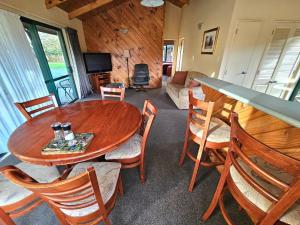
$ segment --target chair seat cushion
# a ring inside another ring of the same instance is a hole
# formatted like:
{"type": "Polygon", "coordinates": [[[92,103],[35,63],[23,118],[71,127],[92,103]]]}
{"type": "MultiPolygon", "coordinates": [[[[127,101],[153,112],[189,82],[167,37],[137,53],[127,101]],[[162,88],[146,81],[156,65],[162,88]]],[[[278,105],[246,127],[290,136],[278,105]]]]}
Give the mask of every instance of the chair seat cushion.
{"type": "MultiPolygon", "coordinates": [[[[240,174],[234,166],[231,166],[230,171],[230,175],[236,186],[246,198],[260,209],[265,212],[267,212],[272,204],[272,202],[266,198],[252,187],[240,174]]],[[[288,184],[292,183],[292,176],[285,172],[280,170],[277,168],[267,163],[261,159],[257,157],[252,157],[251,160],[257,165],[269,173],[273,176],[288,184]]],[[[261,178],[244,163],[240,160],[238,160],[239,164],[245,171],[249,175],[260,185],[277,197],[279,197],[282,192],[275,186],[269,183],[261,178]]],[[[294,206],[289,209],[280,219],[282,222],[293,225],[300,225],[300,202],[298,201],[294,206]]]]}
{"type": "MultiPolygon", "coordinates": [[[[219,119],[212,116],[207,137],[207,141],[211,142],[220,143],[225,142],[229,142],[230,140],[230,126],[226,124],[226,123],[219,119]]],[[[199,127],[191,122],[190,125],[190,131],[195,135],[200,138],[202,138],[203,132],[203,130],[199,127]]],[[[201,123],[203,123],[202,120],[201,123]]]]}
{"type": "Polygon", "coordinates": [[[142,136],[138,134],[136,134],[132,137],[126,142],[121,145],[116,149],[111,152],[110,152],[105,155],[105,159],[108,160],[124,159],[128,159],[133,158],[141,154],[141,148],[142,140],[142,136]]]}
{"type": "MultiPolygon", "coordinates": [[[[19,202],[32,194],[32,192],[11,182],[7,179],[4,176],[0,175],[0,206],[4,206],[19,202]]],[[[60,177],[59,171],[58,171],[56,167],[47,167],[35,165],[24,163],[23,162],[16,165],[18,168],[33,178],[40,183],[49,183],[55,180],[60,177]]]]}
{"type": "MultiPolygon", "coordinates": [[[[75,165],[71,172],[67,178],[69,178],[85,173],[88,168],[93,166],[95,170],[99,187],[101,194],[102,199],[105,205],[108,202],[115,192],[118,180],[121,167],[121,163],[109,162],[86,162],[75,165]]],[[[95,204],[85,208],[72,210],[66,209],[60,209],[67,215],[73,217],[80,217],[85,216],[94,212],[99,209],[98,204],[95,204]]],[[[76,203],[84,203],[84,200],[81,201],[76,203]]],[[[93,198],[95,197],[90,197],[93,198]]]]}

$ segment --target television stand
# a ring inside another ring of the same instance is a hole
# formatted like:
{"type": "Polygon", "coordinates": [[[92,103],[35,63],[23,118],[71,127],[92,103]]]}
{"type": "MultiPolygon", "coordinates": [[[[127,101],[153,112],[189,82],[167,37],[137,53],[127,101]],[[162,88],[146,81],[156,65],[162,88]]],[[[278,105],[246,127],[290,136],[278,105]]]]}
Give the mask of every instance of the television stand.
{"type": "Polygon", "coordinates": [[[106,86],[106,85],[111,83],[110,80],[110,73],[105,73],[101,72],[103,73],[94,73],[89,75],[89,77],[92,87],[93,92],[96,93],[100,93],[100,86],[106,86]]]}

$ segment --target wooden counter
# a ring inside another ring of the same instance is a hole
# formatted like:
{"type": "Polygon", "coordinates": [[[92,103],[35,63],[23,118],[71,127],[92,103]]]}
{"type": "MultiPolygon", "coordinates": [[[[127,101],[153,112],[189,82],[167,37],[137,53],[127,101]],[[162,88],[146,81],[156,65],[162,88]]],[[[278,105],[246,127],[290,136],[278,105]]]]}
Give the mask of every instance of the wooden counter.
{"type": "Polygon", "coordinates": [[[283,153],[299,160],[300,160],[300,104],[295,102],[290,102],[277,98],[246,88],[239,86],[220,80],[204,76],[194,79],[201,83],[202,89],[206,96],[204,100],[215,102],[214,115],[229,123],[230,113],[234,111],[239,114],[239,120],[244,129],[256,138],[267,145],[283,153]]]}

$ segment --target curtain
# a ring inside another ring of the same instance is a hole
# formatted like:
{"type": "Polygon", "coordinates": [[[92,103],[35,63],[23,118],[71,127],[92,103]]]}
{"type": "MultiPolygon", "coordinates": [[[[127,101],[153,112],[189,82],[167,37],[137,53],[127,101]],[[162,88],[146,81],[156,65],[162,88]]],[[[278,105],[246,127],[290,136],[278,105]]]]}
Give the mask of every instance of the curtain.
{"type": "Polygon", "coordinates": [[[79,78],[80,83],[80,87],[81,97],[83,98],[87,96],[92,93],[92,90],[91,85],[87,76],[82,54],[78,38],[77,31],[74,29],[70,28],[66,28],[66,32],[68,36],[71,47],[71,49],[73,53],[76,66],[79,78]]]}
{"type": "Polygon", "coordinates": [[[44,96],[49,94],[40,68],[35,55],[26,36],[26,33],[18,15],[1,10],[0,11],[0,92],[0,152],[7,152],[7,142],[10,135],[19,125],[25,121],[25,119],[15,106],[14,102],[20,102],[33,99],[44,96]]]}

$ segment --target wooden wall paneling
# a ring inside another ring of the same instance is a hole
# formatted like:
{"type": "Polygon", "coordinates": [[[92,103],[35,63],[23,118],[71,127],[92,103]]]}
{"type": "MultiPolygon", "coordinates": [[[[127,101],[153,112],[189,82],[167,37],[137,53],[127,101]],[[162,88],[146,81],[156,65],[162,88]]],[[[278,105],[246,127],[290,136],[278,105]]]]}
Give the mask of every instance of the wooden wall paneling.
{"type": "Polygon", "coordinates": [[[201,84],[202,89],[206,96],[205,99],[207,101],[215,101],[214,115],[223,119],[227,122],[227,117],[225,117],[233,111],[239,113],[239,122],[243,128],[257,139],[267,145],[278,150],[283,153],[300,160],[300,129],[295,127],[280,120],[275,117],[265,113],[251,106],[231,98],[205,85],[201,84]]]}
{"type": "Polygon", "coordinates": [[[112,53],[113,71],[111,74],[112,82],[122,82],[127,84],[127,72],[126,61],[123,57],[123,52],[126,48],[130,50],[131,58],[129,58],[129,71],[131,78],[133,74],[134,65],[140,63],[147,63],[149,66],[150,74],[151,78],[149,88],[156,88],[161,87],[162,79],[162,54],[163,34],[164,12],[164,7],[152,8],[148,8],[141,6],[139,0],[130,0],[106,11],[102,12],[83,21],[83,25],[86,41],[88,51],[93,52],[108,52],[112,53]],[[122,29],[128,29],[128,33],[124,32],[124,34],[122,29]]]}

